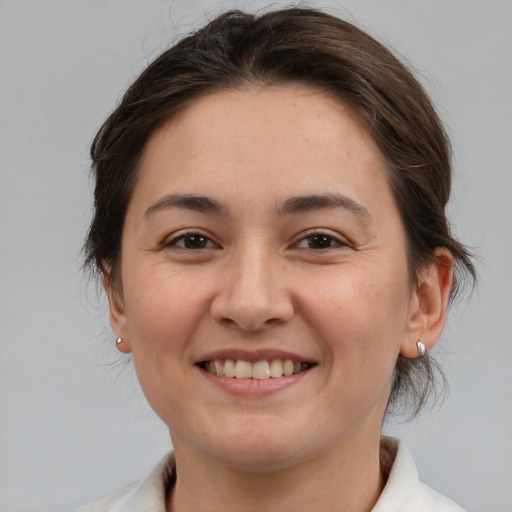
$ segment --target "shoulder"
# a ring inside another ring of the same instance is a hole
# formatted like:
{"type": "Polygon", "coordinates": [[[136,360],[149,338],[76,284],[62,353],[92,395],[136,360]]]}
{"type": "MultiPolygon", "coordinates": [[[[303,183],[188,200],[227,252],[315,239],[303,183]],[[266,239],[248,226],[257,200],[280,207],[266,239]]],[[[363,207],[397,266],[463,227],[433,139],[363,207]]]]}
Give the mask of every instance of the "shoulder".
{"type": "Polygon", "coordinates": [[[385,457],[394,459],[390,468],[387,483],[379,499],[372,512],[464,512],[464,510],[451,500],[420,481],[417,470],[407,446],[403,442],[390,438],[383,438],[382,445],[382,451],[387,452],[385,457]]]}
{"type": "Polygon", "coordinates": [[[166,490],[168,485],[172,484],[174,478],[174,454],[170,453],[161,460],[146,478],[137,484],[133,484],[116,493],[82,507],[75,509],[69,512],[136,512],[143,510],[146,512],[165,512],[166,490]]]}

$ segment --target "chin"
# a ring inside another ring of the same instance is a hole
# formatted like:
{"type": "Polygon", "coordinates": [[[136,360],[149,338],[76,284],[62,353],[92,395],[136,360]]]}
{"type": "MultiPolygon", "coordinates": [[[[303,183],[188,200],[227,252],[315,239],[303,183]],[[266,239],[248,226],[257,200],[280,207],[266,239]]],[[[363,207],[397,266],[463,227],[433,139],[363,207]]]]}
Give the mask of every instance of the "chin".
{"type": "Polygon", "coordinates": [[[274,429],[262,428],[255,425],[250,429],[233,432],[225,432],[222,443],[214,443],[215,448],[211,451],[213,456],[228,466],[241,471],[261,472],[278,470],[296,463],[302,458],[306,456],[307,448],[311,448],[310,443],[305,443],[303,435],[282,427],[274,429]]]}

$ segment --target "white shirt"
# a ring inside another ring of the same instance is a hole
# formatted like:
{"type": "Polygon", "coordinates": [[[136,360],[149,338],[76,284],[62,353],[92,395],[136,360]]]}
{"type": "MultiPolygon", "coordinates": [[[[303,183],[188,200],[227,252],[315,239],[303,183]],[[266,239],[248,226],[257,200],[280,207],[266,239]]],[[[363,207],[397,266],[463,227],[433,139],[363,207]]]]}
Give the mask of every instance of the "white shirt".
{"type": "MultiPolygon", "coordinates": [[[[383,438],[382,443],[386,450],[396,454],[390,470],[387,482],[381,496],[371,512],[465,512],[460,507],[446,497],[435,491],[419,480],[418,473],[410,453],[405,443],[391,438],[383,438]]],[[[137,484],[132,485],[113,495],[75,510],[72,512],[165,512],[166,492],[166,484],[174,478],[174,457],[172,453],[162,459],[146,479],[137,484]]]]}

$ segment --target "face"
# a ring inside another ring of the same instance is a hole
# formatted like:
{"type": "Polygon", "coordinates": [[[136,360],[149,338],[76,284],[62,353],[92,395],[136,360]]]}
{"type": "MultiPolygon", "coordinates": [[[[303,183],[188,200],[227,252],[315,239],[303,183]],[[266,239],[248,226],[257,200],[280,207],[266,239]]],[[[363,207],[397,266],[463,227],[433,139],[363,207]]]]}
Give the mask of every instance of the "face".
{"type": "Polygon", "coordinates": [[[109,286],[113,331],[125,339],[125,350],[132,350],[139,381],[152,407],[169,427],[176,449],[184,448],[233,466],[247,468],[283,466],[378,438],[388,398],[394,366],[401,348],[416,343],[414,319],[419,305],[408,274],[404,230],[388,184],[383,158],[365,129],[350,110],[324,94],[301,86],[291,86],[218,92],[198,99],[154,133],[148,142],[126,218],[122,241],[121,282],[115,292],[109,286]]]}

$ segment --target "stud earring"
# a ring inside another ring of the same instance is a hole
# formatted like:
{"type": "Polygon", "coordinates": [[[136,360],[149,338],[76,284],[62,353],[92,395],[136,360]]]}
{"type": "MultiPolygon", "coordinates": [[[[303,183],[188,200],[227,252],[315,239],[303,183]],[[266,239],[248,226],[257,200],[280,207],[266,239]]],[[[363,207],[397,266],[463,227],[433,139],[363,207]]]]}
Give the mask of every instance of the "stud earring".
{"type": "Polygon", "coordinates": [[[417,341],[417,347],[418,355],[421,357],[425,355],[426,351],[425,345],[424,344],[421,339],[417,341]]]}
{"type": "Polygon", "coordinates": [[[116,340],[116,346],[117,346],[122,343],[123,340],[122,337],[118,337],[116,340]]]}

